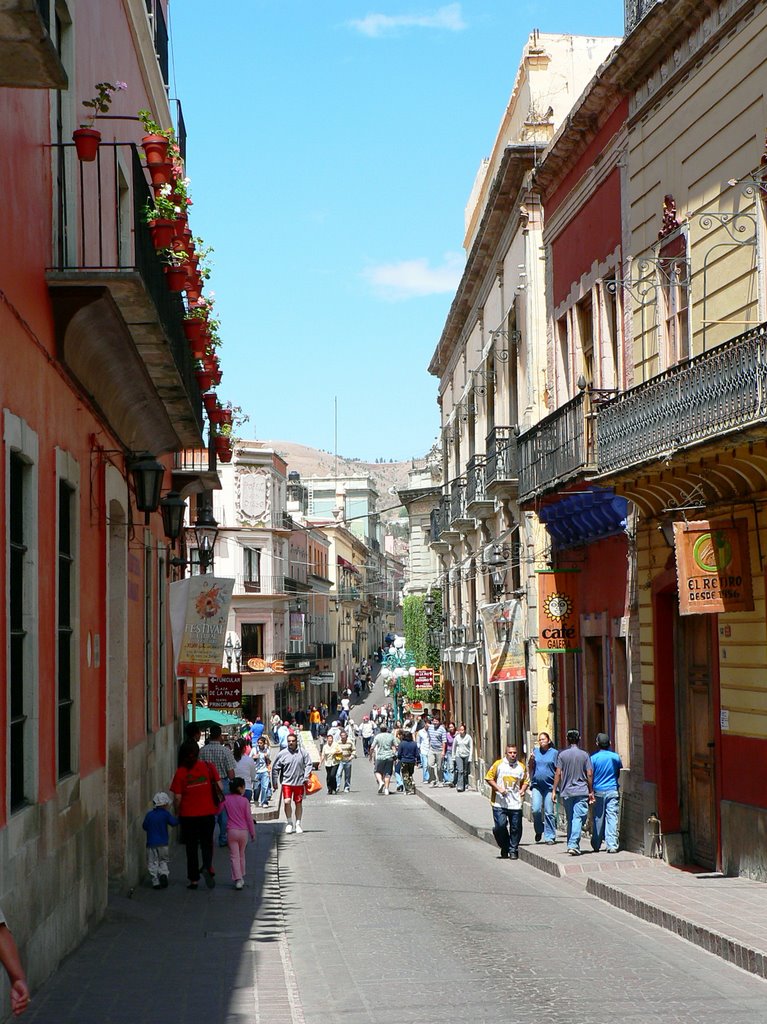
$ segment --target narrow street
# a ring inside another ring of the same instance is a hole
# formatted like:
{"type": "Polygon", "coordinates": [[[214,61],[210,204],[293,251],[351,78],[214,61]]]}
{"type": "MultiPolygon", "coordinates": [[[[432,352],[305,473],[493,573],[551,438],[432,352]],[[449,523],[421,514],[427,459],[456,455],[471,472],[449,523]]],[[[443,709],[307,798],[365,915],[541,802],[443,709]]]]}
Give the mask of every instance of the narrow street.
{"type": "MultiPolygon", "coordinates": [[[[184,888],[182,847],[174,846],[171,888],[159,894],[144,885],[129,898],[113,897],[106,920],[36,995],[27,1019],[62,1024],[159,1024],[169,1019],[210,1024],[377,1024],[394,1019],[400,1024],[469,1017],[473,1024],[529,1024],[544,1018],[551,1024],[662,1021],[666,1024],[759,1020],[766,994],[765,983],[669,934],[602,903],[570,880],[554,879],[524,863],[499,860],[493,848],[467,835],[416,797],[378,796],[369,763],[360,757],[354,764],[351,794],[329,797],[324,790],[307,803],[303,836],[285,835],[282,822],[258,825],[258,843],[249,847],[249,887],[241,894],[231,890],[225,853],[217,850],[218,886],[211,892],[190,893],[184,888]]],[[[378,686],[364,706],[383,697],[378,686]]]]}

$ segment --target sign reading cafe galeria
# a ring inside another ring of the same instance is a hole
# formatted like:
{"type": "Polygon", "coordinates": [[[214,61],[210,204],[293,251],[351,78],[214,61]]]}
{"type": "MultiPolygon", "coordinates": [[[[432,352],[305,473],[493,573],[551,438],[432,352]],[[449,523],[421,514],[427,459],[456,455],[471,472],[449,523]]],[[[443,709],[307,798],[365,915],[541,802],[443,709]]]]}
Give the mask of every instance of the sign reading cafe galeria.
{"type": "Polygon", "coordinates": [[[746,519],[735,519],[724,522],[702,521],[673,523],[679,599],[679,610],[681,615],[738,611],[751,611],[754,607],[748,535],[748,523],[746,519]]]}
{"type": "Polygon", "coordinates": [[[581,649],[580,634],[579,569],[575,568],[565,569],[537,570],[539,589],[539,634],[536,652],[549,654],[578,653],[581,649]]]}

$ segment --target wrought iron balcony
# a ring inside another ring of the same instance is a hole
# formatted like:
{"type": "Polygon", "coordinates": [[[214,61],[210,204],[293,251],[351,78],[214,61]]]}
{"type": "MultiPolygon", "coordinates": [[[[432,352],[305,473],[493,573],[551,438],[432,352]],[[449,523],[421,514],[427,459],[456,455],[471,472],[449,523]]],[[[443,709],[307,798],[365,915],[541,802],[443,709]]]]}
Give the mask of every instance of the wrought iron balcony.
{"type": "Polygon", "coordinates": [[[647,14],[651,8],[657,4],[660,0],[624,0],[624,12],[625,32],[627,36],[647,14]]]}
{"type": "Polygon", "coordinates": [[[314,641],[315,656],[317,659],[328,660],[336,658],[336,644],[331,642],[322,642],[314,641]]]}
{"type": "Polygon", "coordinates": [[[518,437],[517,428],[509,426],[495,426],[486,437],[485,490],[489,501],[497,495],[501,497],[516,497],[519,473],[518,462],[518,437]]]}
{"type": "Polygon", "coordinates": [[[482,455],[474,455],[468,461],[466,471],[466,502],[467,512],[478,518],[484,518],[491,513],[494,507],[494,502],[491,496],[486,493],[486,457],[482,455]]]}
{"type": "Polygon", "coordinates": [[[469,525],[473,525],[474,520],[467,511],[466,504],[466,477],[460,477],[453,481],[450,486],[450,527],[454,530],[459,530],[469,525]]]}
{"type": "Polygon", "coordinates": [[[589,392],[584,391],[518,437],[519,461],[519,500],[521,504],[553,490],[582,474],[595,473],[595,451],[593,423],[590,412],[591,404],[589,392]]]}
{"type": "Polygon", "coordinates": [[[431,511],[430,519],[431,523],[430,538],[430,544],[441,543],[441,535],[449,530],[449,499],[444,495],[440,500],[439,505],[431,511]]]}
{"type": "Polygon", "coordinates": [[[235,576],[234,594],[258,594],[263,596],[284,595],[289,592],[286,585],[286,579],[285,575],[273,576],[262,575],[252,578],[242,575],[235,576]]]}
{"type": "Polygon", "coordinates": [[[183,498],[194,493],[201,493],[221,489],[221,483],[216,466],[215,451],[201,447],[199,448],[187,448],[174,453],[172,471],[172,489],[176,490],[183,498]]]}
{"type": "Polygon", "coordinates": [[[144,207],[151,194],[135,145],[101,143],[94,164],[75,161],[73,144],[55,146],[56,181],[54,254],[47,278],[53,304],[59,348],[64,361],[86,391],[94,396],[126,446],[135,450],[163,451],[201,447],[202,403],[194,372],[194,361],[183,331],[184,306],[180,295],[168,290],[163,269],[144,218],[144,207]]]}
{"type": "Polygon", "coordinates": [[[690,447],[720,438],[723,434],[757,425],[763,428],[767,412],[767,325],[762,324],[717,347],[648,380],[600,407],[596,416],[599,474],[615,474],[690,447]]]}

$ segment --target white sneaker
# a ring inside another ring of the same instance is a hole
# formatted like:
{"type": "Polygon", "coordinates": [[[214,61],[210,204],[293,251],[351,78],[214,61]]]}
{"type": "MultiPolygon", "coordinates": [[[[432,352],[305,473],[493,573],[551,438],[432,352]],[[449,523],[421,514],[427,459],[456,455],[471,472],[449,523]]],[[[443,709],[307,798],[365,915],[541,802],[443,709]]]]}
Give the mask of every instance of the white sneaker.
{"type": "Polygon", "coordinates": [[[288,822],[285,830],[286,834],[290,834],[294,832],[294,827],[292,823],[288,822]]]}
{"type": "Polygon", "coordinates": [[[378,794],[380,795],[384,790],[384,784],[385,783],[381,782],[378,787],[378,794]]]}
{"type": "Polygon", "coordinates": [[[297,834],[301,834],[304,832],[300,823],[297,823],[295,827],[295,831],[297,834]]]}
{"type": "Polygon", "coordinates": [[[349,793],[350,791],[350,787],[346,786],[344,790],[345,793],[349,793]]]}
{"type": "Polygon", "coordinates": [[[244,882],[240,879],[235,882],[234,888],[237,890],[242,890],[244,886],[244,882]]]}
{"type": "Polygon", "coordinates": [[[389,788],[385,788],[384,791],[384,795],[391,795],[390,792],[389,788]]]}

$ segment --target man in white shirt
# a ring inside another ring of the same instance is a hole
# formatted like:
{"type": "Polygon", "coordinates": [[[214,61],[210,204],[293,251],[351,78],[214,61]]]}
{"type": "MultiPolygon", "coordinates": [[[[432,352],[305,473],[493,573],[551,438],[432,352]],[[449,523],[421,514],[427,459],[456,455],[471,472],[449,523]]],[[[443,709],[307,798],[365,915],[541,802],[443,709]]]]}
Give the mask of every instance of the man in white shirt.
{"type": "Polygon", "coordinates": [[[529,782],[526,766],[518,759],[517,745],[509,744],[506,749],[504,758],[496,760],[486,774],[485,779],[491,790],[491,799],[494,823],[493,834],[501,851],[500,858],[518,860],[518,849],[522,834],[522,808],[524,795],[528,788],[529,782]]]}

